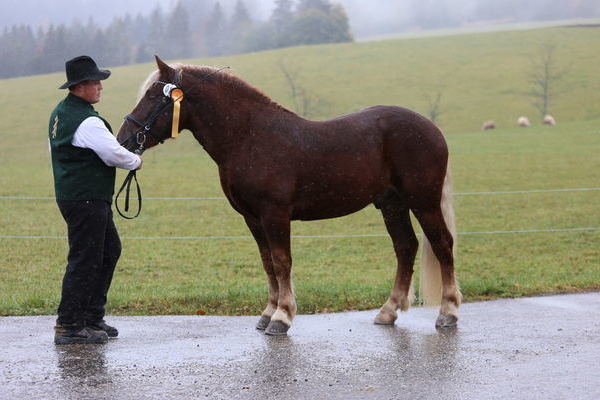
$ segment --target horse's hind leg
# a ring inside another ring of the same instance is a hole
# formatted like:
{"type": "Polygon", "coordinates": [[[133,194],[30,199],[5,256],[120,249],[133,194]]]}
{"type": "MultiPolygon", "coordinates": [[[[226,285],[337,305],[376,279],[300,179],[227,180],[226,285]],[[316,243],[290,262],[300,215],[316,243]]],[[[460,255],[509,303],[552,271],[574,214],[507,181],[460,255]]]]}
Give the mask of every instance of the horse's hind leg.
{"type": "Polygon", "coordinates": [[[397,260],[397,270],[394,287],[388,300],[382,307],[375,319],[375,324],[393,325],[397,317],[397,309],[400,308],[403,312],[408,309],[412,301],[410,294],[411,282],[413,271],[413,266],[418,246],[418,242],[411,223],[408,207],[402,201],[398,195],[389,190],[378,202],[377,206],[381,209],[387,230],[392,239],[397,260]]]}
{"type": "Polygon", "coordinates": [[[279,293],[279,288],[275,273],[271,256],[271,252],[263,229],[259,222],[258,222],[246,217],[246,222],[258,246],[264,269],[267,275],[269,293],[267,306],[263,311],[261,317],[256,326],[257,329],[261,330],[265,330],[270,323],[272,315],[276,312],[277,308],[279,293]]]}
{"type": "Polygon", "coordinates": [[[453,251],[452,251],[454,239],[446,224],[441,207],[438,206],[427,209],[414,209],[413,211],[419,222],[425,235],[429,241],[434,254],[438,261],[441,271],[442,284],[440,313],[436,322],[436,327],[451,327],[456,325],[458,318],[458,308],[462,298],[455,279],[453,251]]]}

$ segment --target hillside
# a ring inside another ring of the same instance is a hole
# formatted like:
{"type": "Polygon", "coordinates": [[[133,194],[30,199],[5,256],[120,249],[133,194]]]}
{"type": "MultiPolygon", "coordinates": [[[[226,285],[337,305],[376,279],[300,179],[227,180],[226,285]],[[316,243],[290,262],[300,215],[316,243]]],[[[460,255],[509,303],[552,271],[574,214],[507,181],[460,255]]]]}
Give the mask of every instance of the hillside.
{"type": "MultiPolygon", "coordinates": [[[[597,70],[600,60],[600,28],[551,28],[538,30],[380,41],[376,42],[300,47],[224,58],[189,60],[185,62],[217,66],[230,65],[234,72],[283,105],[292,108],[289,88],[279,67],[281,62],[297,72],[297,83],[311,94],[320,98],[323,104],[312,117],[322,119],[352,112],[364,107],[377,104],[401,105],[427,114],[427,97],[441,92],[442,115],[437,122],[446,134],[477,131],[484,120],[495,120],[499,129],[514,127],[519,115],[527,115],[534,125],[539,125],[537,113],[526,93],[530,90],[527,76],[530,69],[530,57],[548,40],[556,42],[559,67],[568,69],[561,92],[550,109],[559,125],[600,119],[600,81],[597,70]]],[[[0,81],[0,120],[2,124],[3,139],[0,149],[0,158],[18,175],[23,172],[23,165],[32,166],[47,161],[46,131],[49,112],[66,93],[56,89],[65,79],[62,73],[0,81]]],[[[156,66],[149,64],[114,68],[112,77],[105,82],[104,99],[96,108],[118,129],[125,114],[132,110],[140,84],[156,66]]],[[[12,192],[25,189],[2,184],[3,191],[12,192]]],[[[41,187],[32,182],[31,192],[39,192],[41,187]]],[[[5,174],[0,180],[5,183],[8,178],[5,174]]],[[[52,190],[47,186],[42,191],[52,190]]]]}
{"type": "MultiPolygon", "coordinates": [[[[221,59],[189,61],[214,65],[230,65],[236,73],[287,107],[291,102],[278,61],[298,69],[299,83],[328,102],[316,117],[327,118],[374,104],[396,104],[425,111],[427,94],[442,88],[444,110],[439,125],[448,133],[459,231],[457,273],[466,300],[600,288],[600,216],[597,211],[600,176],[600,83],[598,76],[600,29],[562,28],[297,48],[221,59]],[[557,98],[553,111],[559,126],[541,126],[526,95],[529,57],[548,38],[557,42],[561,66],[568,67],[570,88],[557,98]],[[518,115],[528,115],[535,126],[525,130],[514,125],[518,115]],[[478,133],[482,120],[496,119],[498,130],[478,133]]],[[[125,246],[108,308],[111,314],[192,314],[201,309],[210,314],[256,314],[264,305],[267,287],[255,245],[241,217],[224,200],[215,164],[188,133],[144,154],[144,168],[139,175],[145,199],[141,217],[130,222],[115,216],[125,246]]],[[[54,313],[66,254],[65,226],[54,202],[47,134],[48,114],[65,93],[56,88],[65,81],[63,73],[0,81],[0,119],[2,126],[0,190],[0,294],[0,315],[54,313]]],[[[350,216],[339,219],[293,223],[294,270],[300,313],[380,307],[389,294],[396,263],[379,211],[370,206],[350,216]]],[[[149,64],[113,69],[113,76],[106,81],[104,99],[97,107],[117,130],[124,115],[132,110],[138,87],[155,65],[149,64]]],[[[120,171],[116,182],[121,183],[125,173],[120,171]]]]}
{"type": "MultiPolygon", "coordinates": [[[[526,94],[530,89],[528,74],[531,70],[531,58],[544,42],[553,41],[557,46],[557,67],[568,70],[560,88],[564,92],[556,97],[551,111],[559,123],[599,118],[600,81],[597,77],[598,53],[594,49],[600,48],[600,28],[549,28],[529,31],[500,32],[453,36],[389,40],[376,42],[301,47],[222,58],[185,60],[189,63],[231,66],[233,71],[283,105],[292,105],[289,90],[277,63],[281,61],[298,73],[297,83],[326,103],[312,117],[326,118],[350,112],[373,104],[396,104],[427,113],[427,97],[442,92],[442,115],[438,123],[448,133],[478,130],[483,120],[495,119],[500,127],[511,127],[518,116],[527,115],[533,120],[537,119],[531,100],[526,94]]],[[[14,126],[40,129],[44,125],[47,112],[64,93],[55,89],[64,79],[63,73],[0,81],[2,93],[19,93],[18,98],[26,98],[34,114],[23,115],[24,123],[16,119],[23,105],[12,96],[1,96],[2,114],[13,116],[2,120],[14,126]]],[[[132,107],[138,87],[153,68],[153,63],[133,66],[114,68],[112,77],[106,82],[104,102],[97,107],[116,123],[132,107]]]]}

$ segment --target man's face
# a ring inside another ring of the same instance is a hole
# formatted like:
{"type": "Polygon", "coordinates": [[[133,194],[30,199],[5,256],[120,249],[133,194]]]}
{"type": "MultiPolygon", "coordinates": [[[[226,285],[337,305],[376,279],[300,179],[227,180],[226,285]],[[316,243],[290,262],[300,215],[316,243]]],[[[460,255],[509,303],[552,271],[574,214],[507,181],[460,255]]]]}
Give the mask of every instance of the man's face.
{"type": "Polygon", "coordinates": [[[99,103],[101,96],[101,92],[103,88],[102,82],[99,80],[90,80],[81,83],[75,86],[72,91],[75,95],[87,101],[92,104],[99,103]]]}

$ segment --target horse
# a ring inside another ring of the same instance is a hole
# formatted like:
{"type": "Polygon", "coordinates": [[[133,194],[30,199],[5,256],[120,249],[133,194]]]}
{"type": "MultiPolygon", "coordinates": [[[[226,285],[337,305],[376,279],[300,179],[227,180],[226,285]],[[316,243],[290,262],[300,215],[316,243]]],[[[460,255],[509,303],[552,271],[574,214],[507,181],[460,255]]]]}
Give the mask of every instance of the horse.
{"type": "Polygon", "coordinates": [[[127,149],[140,153],[176,135],[183,129],[189,130],[217,165],[222,189],[231,206],[242,216],[256,242],[268,282],[268,300],[256,327],[269,335],[286,335],[297,312],[296,300],[292,279],[292,261],[290,241],[291,220],[315,220],[335,218],[354,213],[373,203],[380,210],[397,258],[396,278],[389,297],[374,319],[375,324],[395,325],[398,309],[406,311],[412,302],[411,282],[418,243],[409,212],[414,214],[424,233],[422,280],[422,294],[426,304],[441,305],[435,327],[444,328],[456,326],[462,297],[455,278],[453,246],[456,237],[447,144],[441,132],[431,121],[417,113],[398,106],[375,106],[323,122],[307,120],[273,101],[259,90],[229,72],[205,66],[175,64],[169,65],[156,56],[157,70],[151,73],[141,87],[139,101],[120,128],[116,139],[127,149]]]}

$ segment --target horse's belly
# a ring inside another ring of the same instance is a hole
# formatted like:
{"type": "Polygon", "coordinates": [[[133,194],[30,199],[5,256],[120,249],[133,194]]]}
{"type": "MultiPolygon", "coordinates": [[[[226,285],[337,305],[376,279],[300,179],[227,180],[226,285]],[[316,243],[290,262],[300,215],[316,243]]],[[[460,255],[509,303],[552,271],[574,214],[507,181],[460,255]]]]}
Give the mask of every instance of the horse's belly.
{"type": "Polygon", "coordinates": [[[348,215],[358,211],[370,204],[370,202],[366,202],[368,203],[364,203],[358,207],[346,208],[326,209],[324,208],[316,210],[300,210],[292,215],[292,220],[296,220],[309,221],[316,220],[329,219],[336,218],[348,215]]]}
{"type": "Polygon", "coordinates": [[[318,179],[298,180],[296,188],[292,210],[292,219],[307,220],[334,218],[350,214],[359,211],[374,201],[389,185],[389,175],[385,169],[380,167],[380,163],[375,163],[371,165],[357,163],[349,164],[343,167],[332,165],[326,172],[321,174],[318,179]]]}
{"type": "Polygon", "coordinates": [[[373,202],[374,200],[383,190],[383,189],[367,194],[365,193],[360,195],[349,192],[335,196],[320,195],[316,195],[305,198],[302,198],[295,202],[291,219],[296,220],[315,220],[335,218],[351,214],[360,210],[373,202]]]}

